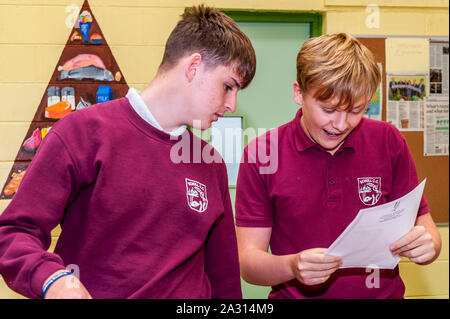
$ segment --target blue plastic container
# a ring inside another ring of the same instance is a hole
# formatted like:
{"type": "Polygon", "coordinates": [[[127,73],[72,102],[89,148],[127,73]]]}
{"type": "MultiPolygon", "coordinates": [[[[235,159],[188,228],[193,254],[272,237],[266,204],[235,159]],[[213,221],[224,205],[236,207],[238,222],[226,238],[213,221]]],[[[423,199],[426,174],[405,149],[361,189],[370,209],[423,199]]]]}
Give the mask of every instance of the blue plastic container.
{"type": "Polygon", "coordinates": [[[106,85],[104,86],[99,86],[97,92],[97,103],[101,103],[113,100],[113,92],[110,86],[106,85]]]}

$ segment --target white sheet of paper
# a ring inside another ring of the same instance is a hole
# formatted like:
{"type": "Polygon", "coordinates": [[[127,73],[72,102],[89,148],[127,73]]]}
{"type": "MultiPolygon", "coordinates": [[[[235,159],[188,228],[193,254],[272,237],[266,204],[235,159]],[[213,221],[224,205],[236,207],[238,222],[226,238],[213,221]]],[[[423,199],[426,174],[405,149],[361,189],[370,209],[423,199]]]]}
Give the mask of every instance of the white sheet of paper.
{"type": "Polygon", "coordinates": [[[381,205],[360,210],[358,214],[355,218],[327,250],[326,254],[341,257],[343,263],[339,268],[369,268],[394,269],[402,257],[394,257],[390,251],[389,246],[409,232],[414,225],[426,181],[426,178],[413,190],[404,196],[394,201],[381,205]]]}

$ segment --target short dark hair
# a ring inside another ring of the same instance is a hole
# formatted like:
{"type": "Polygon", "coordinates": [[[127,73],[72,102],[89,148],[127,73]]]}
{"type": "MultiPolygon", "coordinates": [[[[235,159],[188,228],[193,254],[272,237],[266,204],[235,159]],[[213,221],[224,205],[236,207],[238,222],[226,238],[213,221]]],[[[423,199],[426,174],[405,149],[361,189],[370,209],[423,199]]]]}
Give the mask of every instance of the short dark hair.
{"type": "Polygon", "coordinates": [[[254,76],[256,68],[256,59],[254,49],[249,38],[245,34],[232,19],[225,14],[213,8],[202,5],[184,9],[186,11],[181,15],[181,19],[171,33],[166,43],[164,55],[160,67],[162,70],[171,68],[177,64],[181,57],[197,52],[201,54],[203,60],[207,66],[228,65],[235,64],[235,71],[242,79],[241,87],[244,88],[250,83],[254,76]]]}

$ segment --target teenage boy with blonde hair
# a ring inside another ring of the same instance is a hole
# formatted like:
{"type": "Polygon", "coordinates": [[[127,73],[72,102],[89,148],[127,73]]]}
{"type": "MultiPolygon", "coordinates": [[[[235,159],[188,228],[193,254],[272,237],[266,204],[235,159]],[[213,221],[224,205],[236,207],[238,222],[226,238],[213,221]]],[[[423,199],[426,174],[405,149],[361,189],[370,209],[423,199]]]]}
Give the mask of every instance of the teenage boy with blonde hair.
{"type": "Polygon", "coordinates": [[[56,123],[41,145],[11,203],[0,217],[0,272],[9,287],[30,298],[242,298],[236,239],[225,164],[221,161],[191,161],[199,155],[190,153],[191,162],[175,163],[171,157],[173,146],[183,140],[192,151],[192,145],[201,145],[200,153],[208,145],[186,129],[187,124],[203,130],[226,112],[235,112],[237,91],[246,87],[254,77],[256,60],[251,41],[228,16],[211,8],[200,6],[187,9],[168,39],[162,63],[155,78],[141,93],[131,88],[126,97],[86,108],[69,115],[56,123]],[[47,251],[51,241],[50,232],[60,222],[62,231],[53,254],[47,251]],[[66,268],[76,269],[78,276],[73,276],[66,268]]]}
{"type": "MultiPolygon", "coordinates": [[[[379,287],[366,287],[367,272],[363,269],[338,269],[341,262],[340,258],[324,254],[326,250],[354,218],[360,209],[389,202],[403,196],[417,186],[418,180],[414,163],[405,140],[396,128],[387,123],[363,118],[364,111],[380,82],[380,74],[371,52],[348,33],[316,37],[305,42],[297,56],[297,80],[293,85],[294,101],[301,106],[293,120],[277,129],[278,143],[270,143],[271,131],[257,138],[245,149],[238,176],[236,200],[236,225],[242,277],[251,284],[273,286],[269,298],[403,298],[405,287],[397,271],[380,270],[379,287]],[[278,148],[278,170],[272,174],[262,174],[265,163],[257,160],[258,156],[251,153],[252,143],[278,148]],[[358,194],[358,181],[361,177],[372,182],[374,195],[369,202],[358,194]]],[[[440,236],[430,214],[426,199],[422,198],[414,229],[389,247],[393,254],[406,257],[417,264],[428,264],[438,257],[441,245],[440,236]]]]}

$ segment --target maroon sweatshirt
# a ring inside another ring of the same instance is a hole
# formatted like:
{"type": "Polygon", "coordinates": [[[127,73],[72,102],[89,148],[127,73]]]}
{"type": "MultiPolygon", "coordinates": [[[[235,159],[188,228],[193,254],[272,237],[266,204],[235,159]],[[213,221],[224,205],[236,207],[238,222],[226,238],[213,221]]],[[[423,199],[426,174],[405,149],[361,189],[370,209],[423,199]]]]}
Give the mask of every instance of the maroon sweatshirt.
{"type": "Polygon", "coordinates": [[[188,130],[176,140],[151,126],[136,113],[126,98],[89,107],[71,114],[56,123],[43,141],[28,169],[14,198],[0,217],[0,273],[10,288],[30,298],[39,298],[44,280],[54,272],[67,266],[78,267],[80,280],[94,298],[242,298],[235,230],[225,165],[209,145],[195,136],[188,130]],[[50,231],[59,224],[63,228],[54,252],[46,252],[51,242],[50,231]],[[206,162],[198,154],[199,148],[216,157],[206,156],[206,162]]]}

